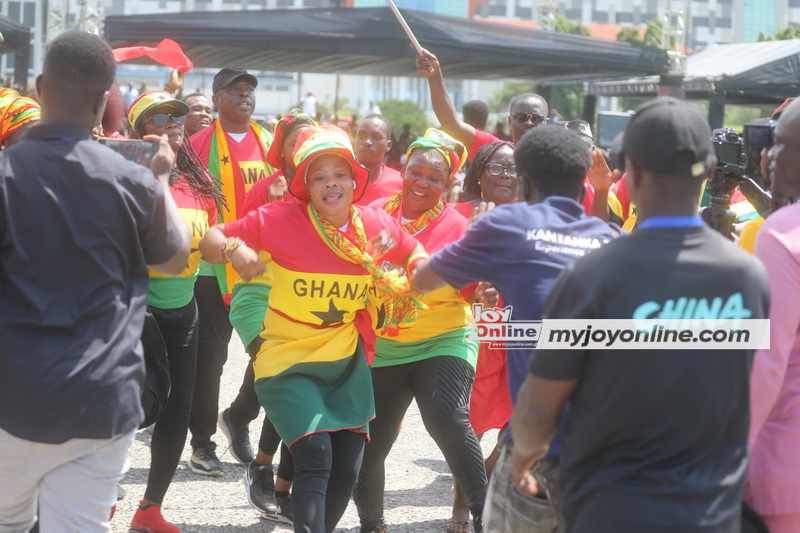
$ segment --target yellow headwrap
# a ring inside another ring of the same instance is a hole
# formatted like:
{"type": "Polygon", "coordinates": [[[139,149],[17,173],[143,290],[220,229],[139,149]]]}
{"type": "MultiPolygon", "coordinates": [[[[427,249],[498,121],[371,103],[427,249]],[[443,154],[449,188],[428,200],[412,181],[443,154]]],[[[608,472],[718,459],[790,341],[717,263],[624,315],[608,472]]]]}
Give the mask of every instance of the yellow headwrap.
{"type": "Polygon", "coordinates": [[[450,175],[453,176],[462,168],[466,161],[467,152],[465,146],[442,131],[433,128],[429,128],[422,137],[414,141],[409,147],[406,154],[406,162],[410,157],[411,153],[416,149],[434,149],[443,155],[448,163],[450,168],[450,175]]]}

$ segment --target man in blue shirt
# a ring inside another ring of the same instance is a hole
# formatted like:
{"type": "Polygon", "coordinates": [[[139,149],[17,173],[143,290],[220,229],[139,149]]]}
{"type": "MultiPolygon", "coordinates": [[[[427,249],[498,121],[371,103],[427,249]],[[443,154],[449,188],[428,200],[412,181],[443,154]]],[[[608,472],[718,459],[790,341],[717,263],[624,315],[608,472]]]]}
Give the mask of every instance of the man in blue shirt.
{"type": "MultiPolygon", "coordinates": [[[[753,350],[745,347],[714,346],[703,339],[682,337],[668,349],[623,349],[617,348],[537,349],[517,400],[513,435],[512,475],[521,491],[536,493],[538,481],[528,474],[529,465],[544,453],[569,401],[558,480],[560,529],[565,533],[740,533],[743,490],[748,463],[749,396],[748,389],[753,350]]],[[[769,305],[769,285],[763,264],[705,225],[698,215],[698,199],[702,184],[716,168],[707,120],[689,103],[664,96],[641,105],[629,123],[624,136],[628,188],[639,213],[638,230],[569,265],[555,283],[545,305],[544,319],[593,321],[647,318],[665,320],[685,319],[690,327],[710,327],[711,320],[765,319],[769,305]]]]}
{"type": "MultiPolygon", "coordinates": [[[[583,182],[591,162],[586,145],[575,132],[560,128],[533,128],[525,134],[515,148],[515,165],[524,186],[526,202],[500,206],[477,220],[462,239],[445,247],[421,265],[413,277],[418,290],[427,292],[448,284],[458,288],[480,281],[493,283],[511,309],[511,321],[541,321],[544,302],[557,277],[567,265],[614,238],[613,229],[600,219],[586,216],[579,202],[583,193],[583,182]]],[[[551,532],[557,527],[554,513],[546,499],[522,495],[512,486],[508,466],[510,454],[506,446],[492,478],[484,518],[485,530],[495,532],[551,532]]],[[[506,350],[510,392],[514,400],[527,373],[531,352],[529,348],[519,348],[509,345],[506,350]]],[[[558,462],[559,446],[557,441],[544,461],[551,464],[558,462]]]]}
{"type": "Polygon", "coordinates": [[[0,152],[0,353],[0,497],[0,531],[30,531],[38,512],[41,531],[106,532],[117,484],[125,472],[134,435],[144,417],[140,399],[145,372],[141,341],[148,285],[148,267],[164,274],[179,274],[186,266],[190,249],[188,227],[168,191],[174,156],[165,134],[150,169],[136,164],[91,139],[89,131],[99,123],[117,67],[110,48],[100,37],[75,30],[58,36],[50,45],[36,84],[42,108],[42,122],[27,132],[20,143],[0,152]]]}

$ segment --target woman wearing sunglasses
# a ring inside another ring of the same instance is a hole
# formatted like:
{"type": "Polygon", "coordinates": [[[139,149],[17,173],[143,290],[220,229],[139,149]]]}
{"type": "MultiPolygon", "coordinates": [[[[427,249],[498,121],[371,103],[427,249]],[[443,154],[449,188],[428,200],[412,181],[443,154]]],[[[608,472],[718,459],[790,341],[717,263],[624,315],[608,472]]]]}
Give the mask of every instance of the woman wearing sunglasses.
{"type": "MultiPolygon", "coordinates": [[[[192,232],[192,250],[186,269],[179,276],[165,276],[151,272],[148,295],[148,312],[145,323],[145,329],[160,335],[168,355],[171,388],[168,402],[153,431],[151,443],[151,462],[145,494],[131,523],[131,531],[151,533],[178,533],[178,528],[167,522],[161,515],[161,504],[175,472],[186,440],[195,375],[197,347],[197,309],[193,294],[200,260],[199,243],[211,223],[216,224],[218,211],[225,201],[186,138],[183,126],[190,110],[187,105],[163,91],[152,91],[144,94],[134,101],[128,112],[128,120],[139,138],[151,134],[168,136],[169,144],[177,155],[170,180],[170,189],[174,199],[192,232]]],[[[152,335],[143,336],[143,343],[151,342],[152,335]]]]}

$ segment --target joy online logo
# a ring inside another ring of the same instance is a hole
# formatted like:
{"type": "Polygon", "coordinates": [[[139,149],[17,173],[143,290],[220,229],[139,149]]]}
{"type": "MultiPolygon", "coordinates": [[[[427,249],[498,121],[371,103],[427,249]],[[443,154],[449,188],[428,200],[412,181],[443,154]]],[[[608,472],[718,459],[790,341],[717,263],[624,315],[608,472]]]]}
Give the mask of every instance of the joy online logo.
{"type": "Polygon", "coordinates": [[[472,315],[469,319],[471,325],[467,329],[465,340],[489,344],[490,348],[534,348],[541,332],[542,321],[511,321],[512,305],[504,308],[485,308],[481,303],[474,303],[472,307],[472,315]]]}

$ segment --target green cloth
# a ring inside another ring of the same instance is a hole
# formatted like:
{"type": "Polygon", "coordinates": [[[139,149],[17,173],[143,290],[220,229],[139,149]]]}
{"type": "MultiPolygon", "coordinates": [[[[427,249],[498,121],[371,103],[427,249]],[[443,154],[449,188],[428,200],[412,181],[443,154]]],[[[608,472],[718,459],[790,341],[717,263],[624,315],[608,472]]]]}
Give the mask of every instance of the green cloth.
{"type": "Polygon", "coordinates": [[[282,440],[290,447],[297,440],[311,433],[351,429],[368,434],[368,424],[375,416],[374,395],[370,370],[360,341],[354,355],[339,360],[296,364],[275,376],[256,380],[255,389],[259,400],[282,440]]]}
{"type": "Polygon", "coordinates": [[[197,276],[193,275],[190,276],[149,277],[149,283],[147,301],[148,305],[161,309],[177,309],[188,305],[194,294],[194,287],[197,276]]]}
{"type": "Polygon", "coordinates": [[[236,331],[245,347],[249,346],[252,341],[261,333],[265,316],[268,308],[268,302],[271,286],[260,283],[246,283],[240,282],[235,285],[231,299],[229,318],[231,324],[236,331]]]}
{"type": "Polygon", "coordinates": [[[199,269],[199,275],[204,276],[216,276],[216,272],[214,266],[205,261],[201,259],[199,269]]]}
{"type": "Polygon", "coordinates": [[[393,341],[378,337],[375,347],[376,355],[372,366],[376,368],[391,366],[410,363],[438,356],[454,356],[465,360],[475,369],[478,355],[478,341],[466,341],[467,326],[425,340],[405,343],[393,341]]]}

